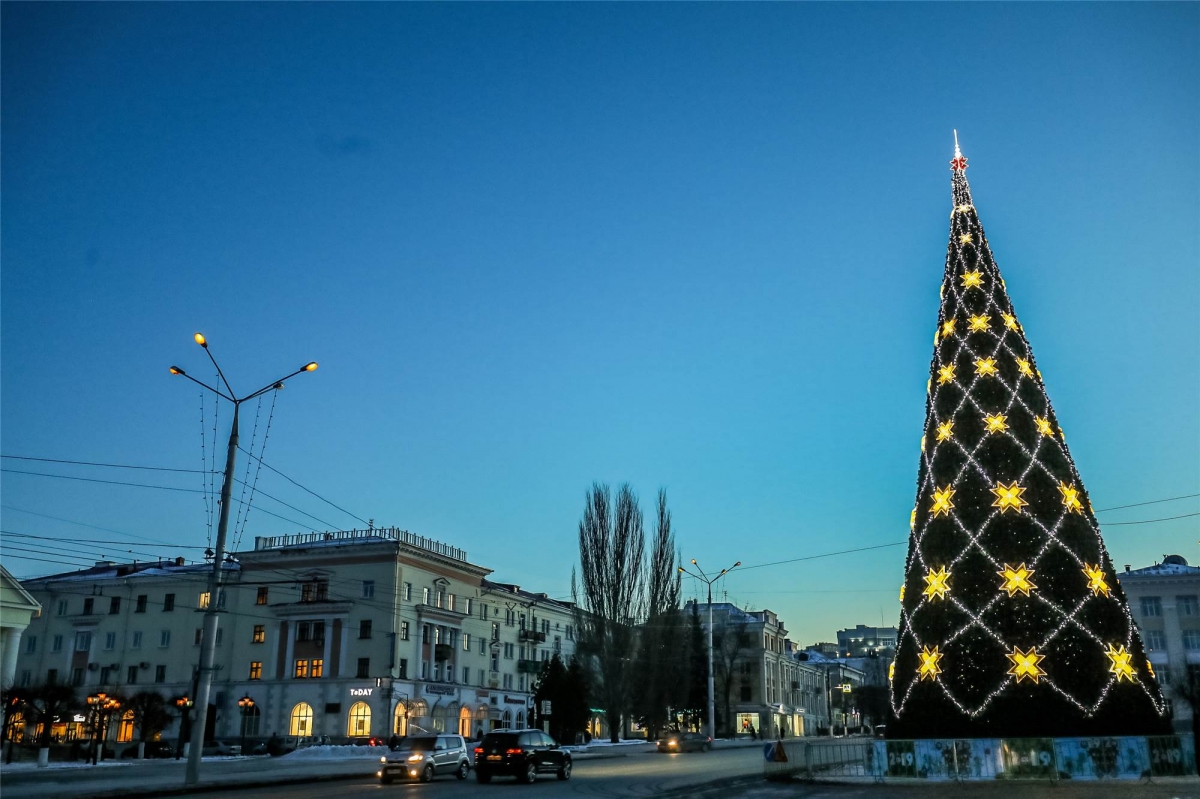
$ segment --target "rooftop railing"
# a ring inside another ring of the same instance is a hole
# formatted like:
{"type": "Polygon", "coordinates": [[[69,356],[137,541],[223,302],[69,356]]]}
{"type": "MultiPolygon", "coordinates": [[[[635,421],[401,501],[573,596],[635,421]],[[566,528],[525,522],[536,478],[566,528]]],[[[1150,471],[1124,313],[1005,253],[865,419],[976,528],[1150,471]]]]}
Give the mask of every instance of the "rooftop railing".
{"type": "Polygon", "coordinates": [[[374,541],[393,541],[438,555],[465,562],[467,561],[467,551],[430,538],[413,534],[408,531],[392,527],[382,528],[354,529],[346,531],[316,532],[264,537],[256,536],[254,550],[258,551],[298,546],[357,541],[361,543],[368,543],[374,541]]]}

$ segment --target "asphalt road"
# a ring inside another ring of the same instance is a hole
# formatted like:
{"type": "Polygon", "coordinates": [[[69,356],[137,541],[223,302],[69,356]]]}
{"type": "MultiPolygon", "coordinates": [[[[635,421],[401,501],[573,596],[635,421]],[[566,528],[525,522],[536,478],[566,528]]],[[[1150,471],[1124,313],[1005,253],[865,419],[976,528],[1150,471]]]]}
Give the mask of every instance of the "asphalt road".
{"type": "Polygon", "coordinates": [[[473,775],[463,782],[451,776],[439,777],[431,783],[403,783],[384,786],[377,780],[345,780],[205,793],[204,797],[277,797],[281,799],[319,799],[323,797],[367,796],[382,799],[415,799],[419,797],[510,797],[530,795],[543,799],[558,797],[654,797],[737,776],[752,778],[762,774],[762,752],[756,747],[712,751],[707,753],[665,754],[643,754],[612,758],[575,761],[572,779],[563,783],[553,775],[541,775],[535,785],[523,785],[511,779],[498,778],[488,785],[478,784],[473,775]]]}

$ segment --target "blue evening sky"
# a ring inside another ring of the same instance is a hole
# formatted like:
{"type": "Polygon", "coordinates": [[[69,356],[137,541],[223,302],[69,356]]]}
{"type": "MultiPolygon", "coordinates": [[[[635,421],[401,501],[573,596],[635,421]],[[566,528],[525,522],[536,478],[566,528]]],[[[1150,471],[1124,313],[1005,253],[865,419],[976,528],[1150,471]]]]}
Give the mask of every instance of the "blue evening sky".
{"type": "MultiPolygon", "coordinates": [[[[186,468],[201,466],[199,390],[166,372],[173,362],[205,380],[214,374],[191,334],[205,331],[233,384],[245,393],[313,358],[322,365],[280,394],[265,460],[355,514],[455,544],[507,582],[566,597],[585,489],[594,480],[633,483],[650,518],[656,489],[667,488],[683,554],[715,569],[739,559],[749,565],[907,540],[950,207],[951,128],[958,128],[982,219],[1096,509],[1200,492],[1200,7],[1195,4],[617,5],[3,4],[2,424],[4,454],[186,468]]],[[[202,547],[208,538],[202,495],[11,474],[3,474],[3,530],[71,539],[124,540],[131,535],[202,547]],[[122,536],[46,518],[52,516],[120,531],[122,536]]],[[[729,599],[778,611],[799,641],[828,640],[842,625],[896,623],[904,548],[747,570],[726,580],[729,599]]],[[[1117,564],[1147,565],[1170,551],[1195,559],[1199,515],[1155,524],[1106,527],[1106,540],[1117,564]]],[[[256,507],[326,530],[359,523],[264,470],[258,486],[323,522],[261,497],[256,507]]],[[[196,489],[201,476],[5,461],[3,467],[196,489]]],[[[1200,511],[1197,498],[1100,514],[1105,522],[1155,519],[1200,511]]],[[[253,510],[243,540],[306,529],[253,510]]],[[[5,565],[21,577],[63,568],[18,558],[6,535],[5,565]]],[[[79,552],[120,556],[120,546],[68,544],[79,552]]]]}

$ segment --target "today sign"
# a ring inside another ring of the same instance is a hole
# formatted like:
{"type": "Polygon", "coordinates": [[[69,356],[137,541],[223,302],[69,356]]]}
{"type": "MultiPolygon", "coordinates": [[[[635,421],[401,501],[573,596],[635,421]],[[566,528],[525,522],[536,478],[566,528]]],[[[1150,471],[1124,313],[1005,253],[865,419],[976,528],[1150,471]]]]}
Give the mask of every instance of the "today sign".
{"type": "Polygon", "coordinates": [[[374,688],[350,688],[349,691],[350,696],[355,697],[370,697],[373,692],[374,688]]]}

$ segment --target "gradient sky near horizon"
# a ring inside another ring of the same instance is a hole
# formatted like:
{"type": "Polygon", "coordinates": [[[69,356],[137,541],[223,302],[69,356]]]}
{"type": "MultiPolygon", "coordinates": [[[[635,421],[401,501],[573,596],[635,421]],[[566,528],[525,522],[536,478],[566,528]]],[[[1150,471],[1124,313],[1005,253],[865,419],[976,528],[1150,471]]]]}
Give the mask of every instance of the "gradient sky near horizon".
{"type": "MultiPolygon", "coordinates": [[[[500,579],[566,598],[585,490],[594,481],[634,484],[650,522],[657,488],[667,488],[681,552],[716,570],[906,541],[947,235],[953,127],[958,129],[982,221],[1096,509],[1200,493],[1200,7],[1195,4],[2,4],[1,408],[2,454],[188,469],[201,467],[200,393],[166,366],[214,376],[191,334],[203,330],[233,385],[246,393],[314,358],[322,368],[297,378],[279,396],[264,459],[359,517],[459,545],[500,579]]],[[[202,495],[6,472],[2,474],[4,564],[19,577],[46,573],[121,549],[194,558],[209,538],[202,495]],[[131,547],[86,542],[135,538],[170,542],[131,547]],[[13,533],[63,538],[25,545],[13,533]]],[[[743,571],[726,579],[720,597],[779,612],[797,641],[829,640],[843,626],[897,622],[904,545],[743,571]]],[[[1175,551],[1197,561],[1200,497],[1100,513],[1113,560],[1141,566],[1175,551]]],[[[243,538],[363,525],[264,469],[258,487],[317,519],[260,496],[243,538]]],[[[6,460],[3,468],[197,489],[202,476],[6,460]]],[[[241,435],[248,447],[255,407],[247,406],[241,435]]]]}

